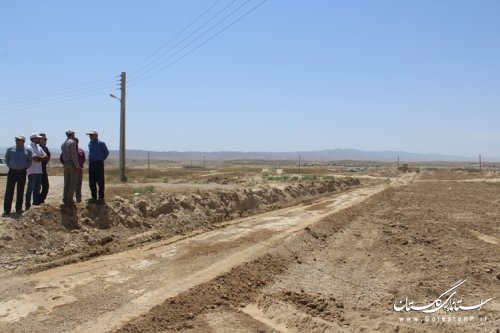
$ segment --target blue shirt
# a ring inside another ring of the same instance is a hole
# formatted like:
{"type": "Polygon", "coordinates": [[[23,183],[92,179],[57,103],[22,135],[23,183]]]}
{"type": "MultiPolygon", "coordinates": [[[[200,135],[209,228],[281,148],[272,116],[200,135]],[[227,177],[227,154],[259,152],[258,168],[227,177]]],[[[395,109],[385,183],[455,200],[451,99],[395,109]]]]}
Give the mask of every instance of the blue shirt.
{"type": "Polygon", "coordinates": [[[21,170],[30,168],[32,164],[32,151],[23,146],[19,148],[17,145],[7,149],[5,156],[5,161],[7,165],[10,169],[21,170]]]}
{"type": "Polygon", "coordinates": [[[97,139],[97,140],[93,141],[91,140],[88,145],[89,149],[89,153],[88,158],[90,162],[95,161],[103,161],[108,157],[109,153],[108,149],[105,143],[97,139]]]}

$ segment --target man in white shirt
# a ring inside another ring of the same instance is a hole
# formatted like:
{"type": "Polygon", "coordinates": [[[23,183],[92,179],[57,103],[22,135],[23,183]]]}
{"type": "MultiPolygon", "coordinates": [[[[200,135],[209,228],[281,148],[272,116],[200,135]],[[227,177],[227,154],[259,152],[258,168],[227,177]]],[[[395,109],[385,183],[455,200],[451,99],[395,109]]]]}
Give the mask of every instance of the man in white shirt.
{"type": "Polygon", "coordinates": [[[42,137],[35,133],[30,136],[31,143],[28,148],[32,153],[32,163],[31,167],[27,169],[28,179],[28,185],[26,194],[25,199],[25,209],[29,210],[31,206],[31,200],[33,197],[33,205],[40,205],[42,201],[41,198],[41,186],[43,170],[42,169],[42,162],[47,161],[48,157],[41,147],[38,145],[39,141],[42,137]]]}

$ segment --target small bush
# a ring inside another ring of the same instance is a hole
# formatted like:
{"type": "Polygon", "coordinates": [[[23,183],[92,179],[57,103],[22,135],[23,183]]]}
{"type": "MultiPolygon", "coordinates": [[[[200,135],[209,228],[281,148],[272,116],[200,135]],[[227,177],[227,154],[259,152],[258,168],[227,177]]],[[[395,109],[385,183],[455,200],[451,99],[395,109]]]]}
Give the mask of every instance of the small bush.
{"type": "Polygon", "coordinates": [[[302,177],[302,181],[306,181],[313,182],[317,180],[317,177],[314,175],[307,175],[302,177]]]}
{"type": "Polygon", "coordinates": [[[142,188],[139,192],[144,194],[148,193],[152,193],[155,192],[155,187],[153,185],[149,185],[142,188]]]}

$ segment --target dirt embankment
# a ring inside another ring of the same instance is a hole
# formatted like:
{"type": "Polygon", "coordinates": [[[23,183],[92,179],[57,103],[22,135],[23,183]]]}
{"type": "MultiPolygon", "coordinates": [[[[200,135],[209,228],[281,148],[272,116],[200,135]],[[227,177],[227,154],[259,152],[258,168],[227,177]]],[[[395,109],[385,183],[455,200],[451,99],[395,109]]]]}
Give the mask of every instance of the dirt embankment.
{"type": "Polygon", "coordinates": [[[283,243],[281,247],[252,262],[246,263],[215,279],[168,300],[114,332],[217,332],[221,331],[294,332],[498,332],[500,328],[499,308],[500,256],[498,224],[500,187],[495,184],[440,182],[431,183],[419,182],[405,187],[391,188],[376,195],[363,203],[330,216],[283,243]],[[467,278],[466,283],[458,289],[455,297],[467,305],[479,304],[480,300],[493,299],[480,310],[455,312],[440,311],[434,314],[415,312],[398,313],[393,310],[393,305],[406,297],[418,304],[427,304],[437,299],[453,284],[467,278]]]}
{"type": "Polygon", "coordinates": [[[322,195],[359,185],[359,179],[347,178],[342,180],[292,185],[281,188],[266,186],[259,186],[252,189],[239,188],[230,190],[200,191],[194,193],[170,195],[162,193],[135,196],[129,199],[118,196],[105,203],[83,203],[71,208],[48,204],[37,207],[27,212],[22,217],[4,219],[0,225],[0,249],[3,253],[0,263],[0,272],[22,268],[37,270],[77,261],[104,254],[116,252],[145,243],[201,229],[211,229],[219,226],[225,221],[295,204],[309,200],[322,195]]]}

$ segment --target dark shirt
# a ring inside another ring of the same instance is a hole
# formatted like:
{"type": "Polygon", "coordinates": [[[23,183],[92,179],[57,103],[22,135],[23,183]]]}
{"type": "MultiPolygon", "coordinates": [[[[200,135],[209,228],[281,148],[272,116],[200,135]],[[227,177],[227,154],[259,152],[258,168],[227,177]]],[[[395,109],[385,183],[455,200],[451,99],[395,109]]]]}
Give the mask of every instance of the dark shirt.
{"type": "Polygon", "coordinates": [[[46,154],[48,156],[48,160],[42,162],[42,170],[43,174],[47,174],[47,166],[49,159],[50,161],[51,155],[51,154],[47,146],[40,146],[46,154]]]}
{"type": "Polygon", "coordinates": [[[109,153],[108,149],[105,143],[96,139],[98,140],[92,141],[92,139],[89,143],[89,153],[88,158],[90,162],[95,161],[103,161],[108,157],[109,153]]]}

